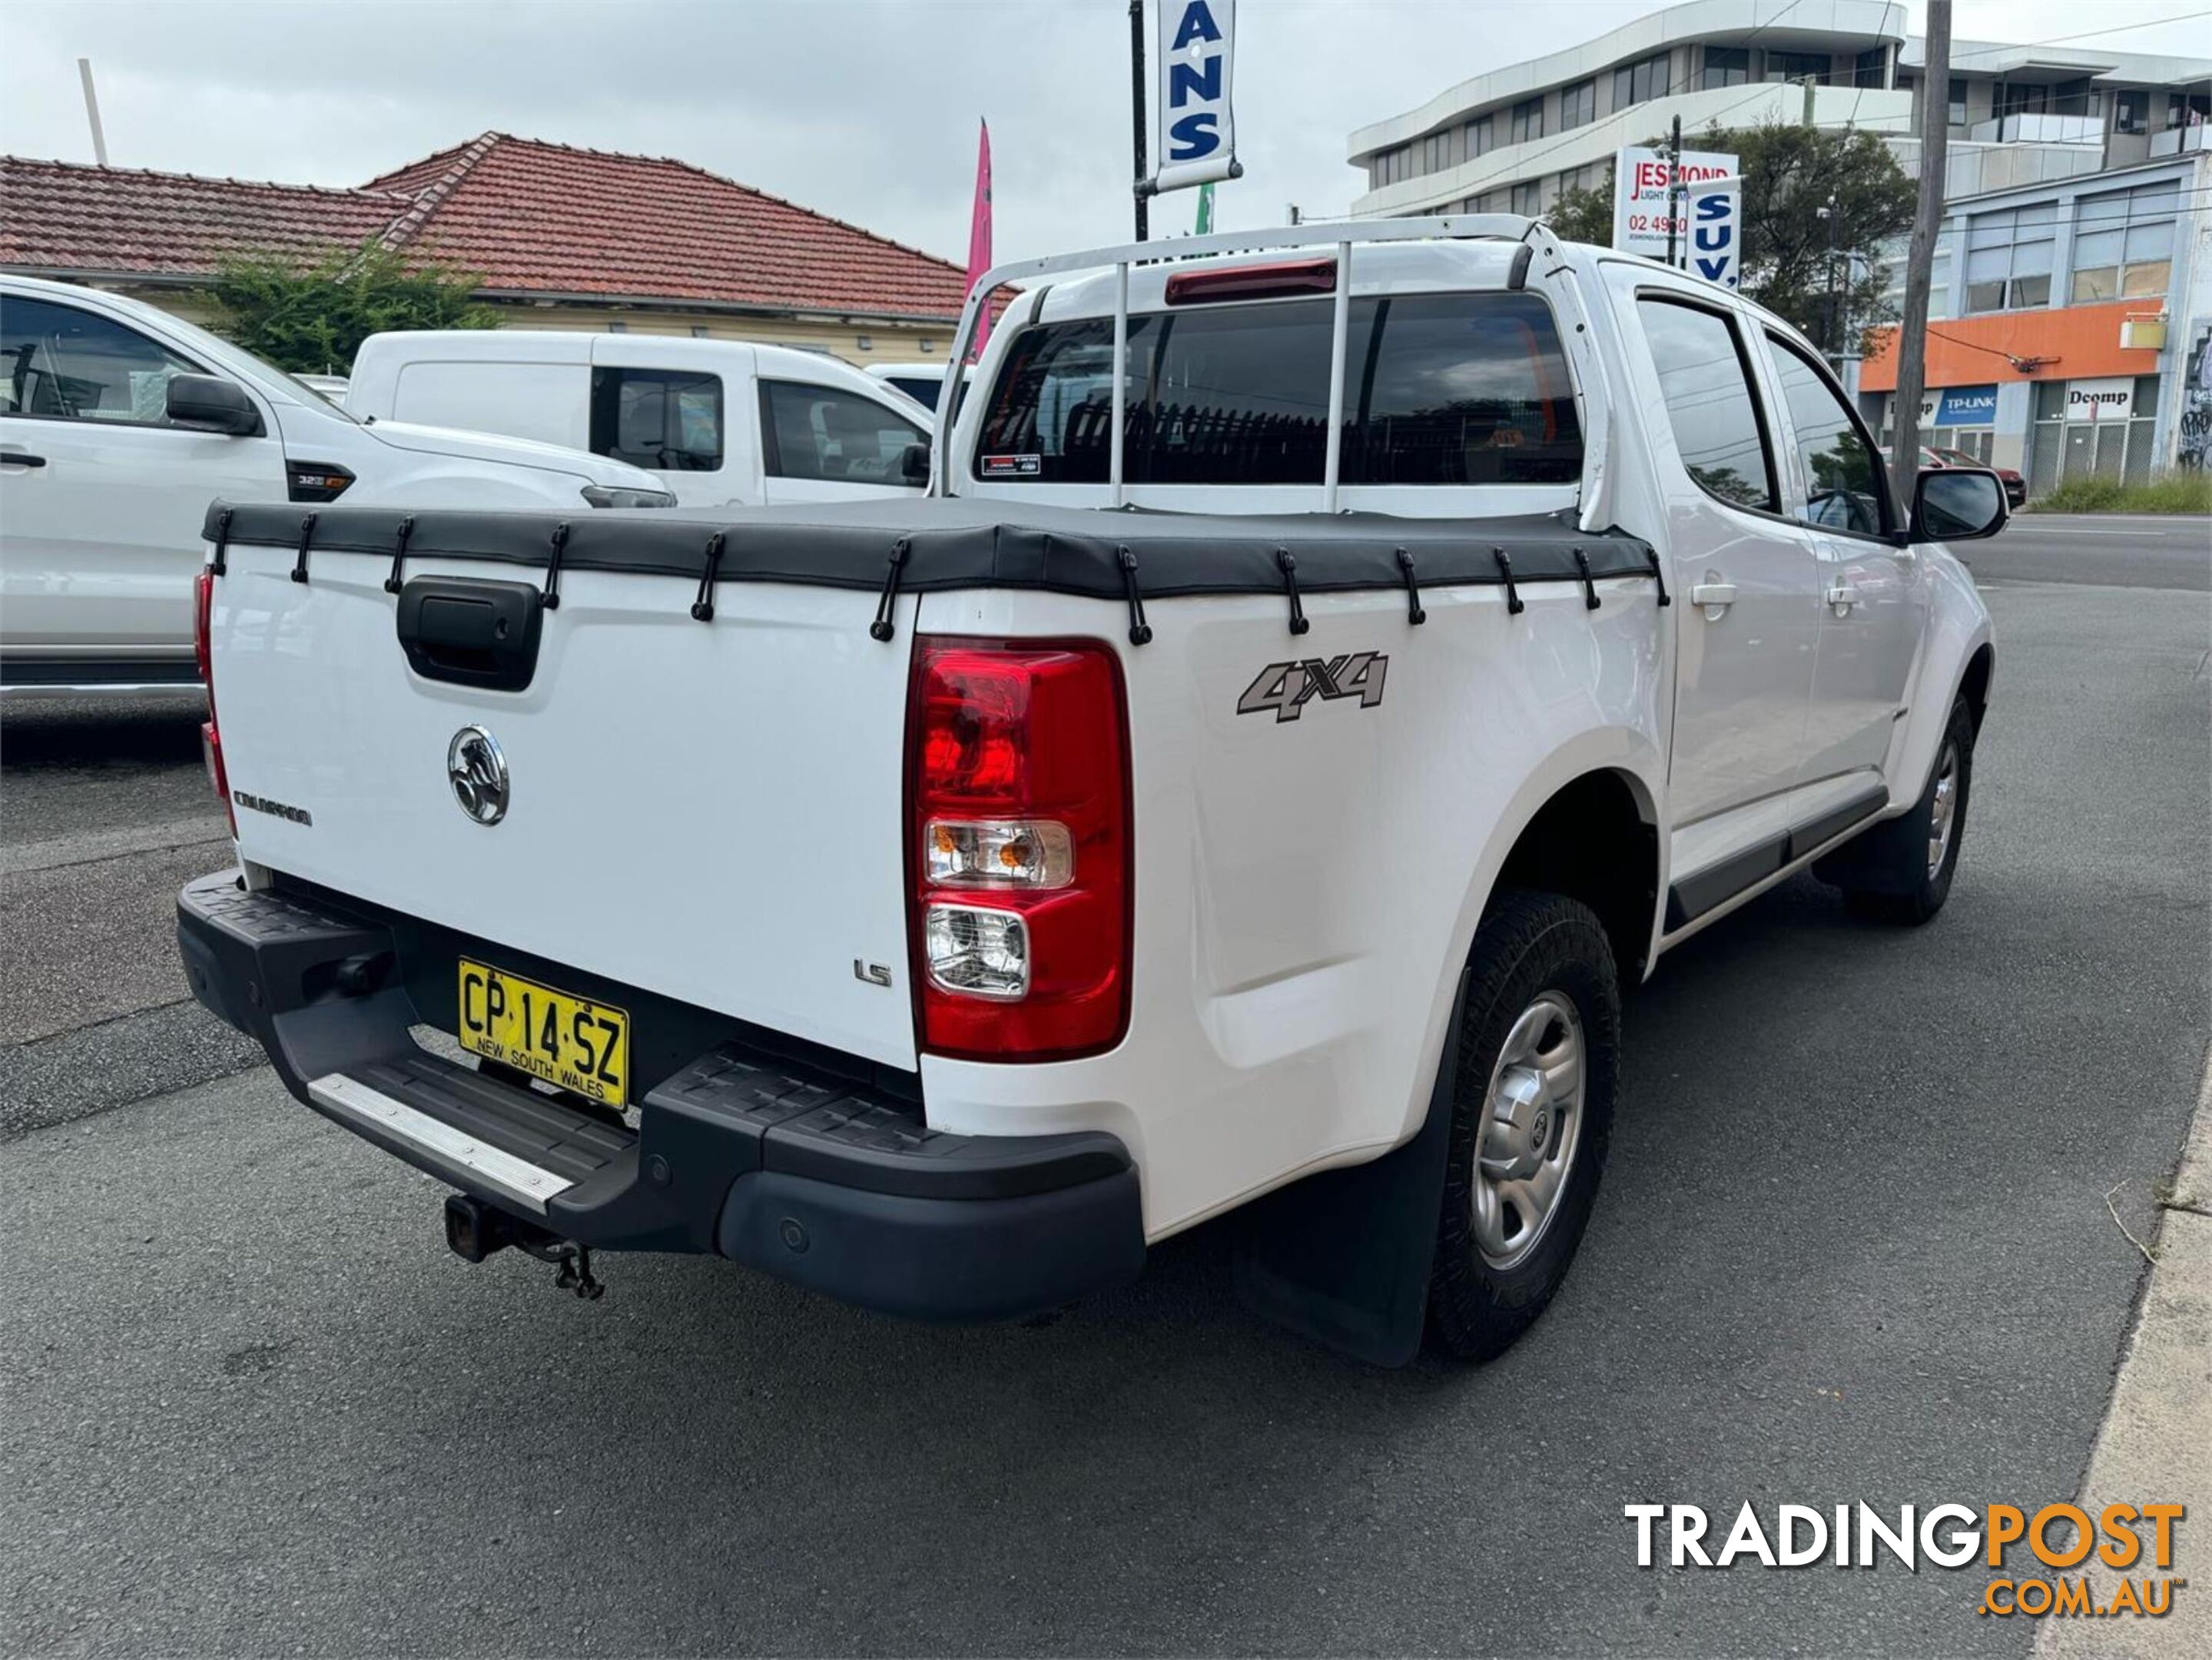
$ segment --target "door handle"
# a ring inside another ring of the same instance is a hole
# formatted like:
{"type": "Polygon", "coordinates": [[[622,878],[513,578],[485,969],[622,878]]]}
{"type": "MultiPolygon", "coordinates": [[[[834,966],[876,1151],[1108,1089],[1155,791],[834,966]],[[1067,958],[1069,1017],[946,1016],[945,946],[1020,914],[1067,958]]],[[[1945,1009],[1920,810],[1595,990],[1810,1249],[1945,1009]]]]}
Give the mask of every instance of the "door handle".
{"type": "Polygon", "coordinates": [[[1859,590],[1849,583],[1839,583],[1829,587],[1825,595],[1826,603],[1840,613],[1847,613],[1860,599],[1859,590]]]}
{"type": "Polygon", "coordinates": [[[1691,604],[1704,608],[1708,620],[1717,620],[1737,596],[1735,584],[1718,581],[1709,581],[1693,585],[1690,593],[1691,604]]]}
{"type": "Polygon", "coordinates": [[[0,449],[0,465],[11,465],[27,468],[44,468],[47,464],[46,457],[19,451],[0,449]]]}

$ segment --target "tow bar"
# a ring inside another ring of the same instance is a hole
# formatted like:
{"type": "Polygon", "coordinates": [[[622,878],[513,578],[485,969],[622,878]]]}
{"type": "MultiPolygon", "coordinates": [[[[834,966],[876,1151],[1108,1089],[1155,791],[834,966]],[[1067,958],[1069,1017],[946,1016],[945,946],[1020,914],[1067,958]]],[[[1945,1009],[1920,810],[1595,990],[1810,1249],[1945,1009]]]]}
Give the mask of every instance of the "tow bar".
{"type": "Polygon", "coordinates": [[[556,1265],[556,1289],[569,1291],[583,1300],[599,1300],[606,1288],[592,1274],[589,1248],[564,1239],[462,1193],[447,1196],[444,1213],[446,1240],[451,1250],[468,1262],[479,1263],[509,1244],[539,1261],[556,1265]]]}

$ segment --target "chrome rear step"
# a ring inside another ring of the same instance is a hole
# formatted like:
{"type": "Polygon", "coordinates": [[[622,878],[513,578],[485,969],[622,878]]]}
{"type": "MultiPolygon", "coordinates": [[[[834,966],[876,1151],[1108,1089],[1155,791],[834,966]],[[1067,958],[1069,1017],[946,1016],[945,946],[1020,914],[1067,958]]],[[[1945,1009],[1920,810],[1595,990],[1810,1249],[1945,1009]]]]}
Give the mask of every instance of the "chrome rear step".
{"type": "Polygon", "coordinates": [[[542,1216],[549,1203],[617,1161],[636,1146],[635,1133],[600,1121],[555,1097],[492,1078],[426,1052],[370,1061],[311,1079],[307,1085],[310,1101],[359,1131],[404,1151],[420,1164],[466,1189],[485,1190],[542,1216]]]}

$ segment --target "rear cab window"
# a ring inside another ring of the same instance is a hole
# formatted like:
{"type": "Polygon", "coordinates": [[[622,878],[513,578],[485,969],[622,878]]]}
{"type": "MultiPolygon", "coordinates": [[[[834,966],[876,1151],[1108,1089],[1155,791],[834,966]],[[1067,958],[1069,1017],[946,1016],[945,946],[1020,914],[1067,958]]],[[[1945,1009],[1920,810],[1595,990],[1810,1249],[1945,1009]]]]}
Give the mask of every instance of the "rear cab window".
{"type": "MultiPolygon", "coordinates": [[[[1576,484],[1584,451],[1572,382],[1552,311],[1540,296],[1521,292],[1461,292],[1355,298],[1349,304],[1340,478],[1344,485],[1576,484]]],[[[1124,481],[1131,484],[1321,485],[1326,468],[1333,301],[1303,299],[1181,308],[1130,315],[1125,372],[1124,481]]],[[[1113,319],[1084,318],[1026,327],[1003,358],[981,427],[971,471],[976,479],[1093,484],[1109,483],[1113,392],[1113,319]]]]}

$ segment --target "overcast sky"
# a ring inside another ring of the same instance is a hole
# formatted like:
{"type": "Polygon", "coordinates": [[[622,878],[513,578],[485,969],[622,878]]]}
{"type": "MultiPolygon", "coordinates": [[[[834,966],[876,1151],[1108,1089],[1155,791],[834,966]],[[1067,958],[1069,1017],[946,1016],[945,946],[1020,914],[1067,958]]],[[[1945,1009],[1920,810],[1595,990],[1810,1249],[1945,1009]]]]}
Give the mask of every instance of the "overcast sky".
{"type": "MultiPolygon", "coordinates": [[[[75,59],[93,58],[112,165],[344,186],[491,129],[582,146],[674,156],[947,257],[964,258],[978,117],[994,133],[997,253],[1000,259],[1118,240],[1129,233],[1128,56],[1126,0],[0,0],[0,149],[16,155],[92,160],[75,59]]],[[[1220,187],[1219,228],[1278,223],[1291,201],[1316,218],[1340,213],[1361,185],[1343,156],[1350,130],[1420,103],[1459,80],[1589,39],[1660,7],[1651,0],[1242,0],[1236,97],[1243,179],[1220,187]]],[[[2099,46],[2212,57],[2211,0],[1957,0],[1955,33],[1968,39],[2044,40],[2096,30],[2099,46]]],[[[1156,203],[1155,230],[1188,228],[1194,192],[1156,203]]]]}

